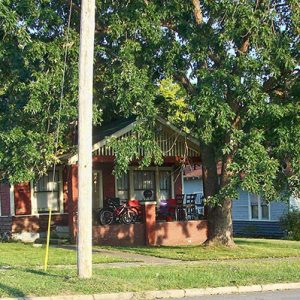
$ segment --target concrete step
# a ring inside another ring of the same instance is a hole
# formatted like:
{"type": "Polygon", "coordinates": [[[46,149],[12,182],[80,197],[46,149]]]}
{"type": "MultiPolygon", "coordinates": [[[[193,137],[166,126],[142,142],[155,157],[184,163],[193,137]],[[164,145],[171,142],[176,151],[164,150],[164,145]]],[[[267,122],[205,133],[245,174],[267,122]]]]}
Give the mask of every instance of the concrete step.
{"type": "MultiPolygon", "coordinates": [[[[71,243],[69,239],[61,238],[50,238],[49,243],[52,245],[63,245],[71,243]]],[[[44,238],[40,238],[36,239],[34,243],[37,244],[45,244],[47,243],[47,239],[45,236],[44,238]]]]}

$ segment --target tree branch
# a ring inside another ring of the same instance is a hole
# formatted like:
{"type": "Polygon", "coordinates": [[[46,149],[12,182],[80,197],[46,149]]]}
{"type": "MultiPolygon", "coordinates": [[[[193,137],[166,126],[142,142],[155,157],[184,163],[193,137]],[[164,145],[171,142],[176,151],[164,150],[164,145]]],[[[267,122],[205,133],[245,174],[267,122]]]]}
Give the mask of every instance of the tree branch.
{"type": "Polygon", "coordinates": [[[192,1],[194,8],[194,14],[196,21],[197,24],[199,25],[203,23],[203,18],[202,11],[200,5],[200,1],[198,0],[192,0],[192,1]]]}
{"type": "MultiPolygon", "coordinates": [[[[292,69],[294,70],[282,70],[280,76],[276,78],[274,77],[269,77],[263,84],[263,91],[266,92],[274,91],[279,85],[282,80],[287,80],[288,78],[292,79],[297,77],[299,75],[299,71],[296,69],[292,69]],[[288,77],[289,76],[291,77],[288,77]]],[[[280,95],[280,92],[279,93],[280,95]]]]}
{"type": "Polygon", "coordinates": [[[178,74],[179,73],[175,74],[174,75],[174,79],[180,83],[181,83],[181,84],[189,94],[193,94],[195,93],[195,89],[186,75],[178,74]]]}
{"type": "Polygon", "coordinates": [[[243,54],[247,53],[248,50],[250,45],[250,35],[251,35],[249,31],[243,38],[242,43],[238,50],[238,53],[243,54]]]}
{"type": "Polygon", "coordinates": [[[208,56],[216,65],[220,65],[221,61],[220,57],[217,54],[210,50],[209,52],[208,50],[208,56]]]}

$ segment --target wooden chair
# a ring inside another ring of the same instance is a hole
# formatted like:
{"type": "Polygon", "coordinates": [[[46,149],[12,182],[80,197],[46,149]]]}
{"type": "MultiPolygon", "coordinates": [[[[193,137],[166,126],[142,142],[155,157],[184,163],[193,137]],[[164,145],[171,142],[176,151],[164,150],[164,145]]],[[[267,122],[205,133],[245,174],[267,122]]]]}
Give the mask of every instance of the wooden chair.
{"type": "Polygon", "coordinates": [[[187,219],[190,220],[194,220],[196,216],[196,200],[197,194],[187,194],[186,197],[186,206],[185,204],[187,219]]]}
{"type": "Polygon", "coordinates": [[[184,204],[184,194],[177,194],[175,198],[176,200],[175,218],[175,220],[179,221],[183,221],[187,220],[187,213],[186,208],[184,204]]]}

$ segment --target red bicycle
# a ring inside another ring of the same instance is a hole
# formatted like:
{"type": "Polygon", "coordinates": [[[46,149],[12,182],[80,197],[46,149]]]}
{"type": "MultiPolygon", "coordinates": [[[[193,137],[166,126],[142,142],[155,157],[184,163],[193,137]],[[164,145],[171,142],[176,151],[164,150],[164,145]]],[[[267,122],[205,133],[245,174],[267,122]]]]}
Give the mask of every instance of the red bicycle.
{"type": "Polygon", "coordinates": [[[101,209],[98,214],[98,219],[100,224],[103,225],[108,225],[114,223],[119,223],[128,224],[135,223],[135,222],[137,218],[137,212],[126,204],[121,204],[115,199],[108,199],[108,207],[101,209]]]}

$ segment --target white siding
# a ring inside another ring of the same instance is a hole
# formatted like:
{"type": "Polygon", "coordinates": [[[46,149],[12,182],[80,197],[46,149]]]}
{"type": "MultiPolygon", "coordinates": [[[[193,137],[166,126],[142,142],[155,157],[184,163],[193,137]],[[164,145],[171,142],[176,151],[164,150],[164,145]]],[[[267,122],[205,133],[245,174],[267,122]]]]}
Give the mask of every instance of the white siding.
{"type": "Polygon", "coordinates": [[[279,201],[274,201],[270,202],[270,212],[271,220],[274,221],[279,221],[283,214],[287,212],[288,210],[288,206],[287,202],[279,201]]]}
{"type": "Polygon", "coordinates": [[[248,192],[247,192],[240,189],[238,191],[238,199],[232,201],[232,216],[233,220],[249,220],[249,205],[248,192]]]}

